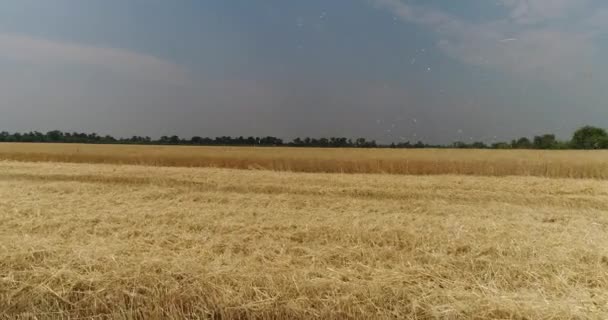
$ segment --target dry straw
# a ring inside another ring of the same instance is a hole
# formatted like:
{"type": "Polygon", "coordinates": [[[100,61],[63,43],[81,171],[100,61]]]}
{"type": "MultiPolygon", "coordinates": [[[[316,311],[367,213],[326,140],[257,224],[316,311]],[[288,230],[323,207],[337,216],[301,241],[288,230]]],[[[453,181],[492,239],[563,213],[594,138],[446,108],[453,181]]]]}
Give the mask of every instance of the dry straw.
{"type": "MultiPolygon", "coordinates": [[[[303,173],[219,169],[18,162],[0,161],[0,318],[55,319],[489,319],[608,319],[608,181],[528,177],[422,176],[303,173]]],[[[374,159],[381,157],[393,161],[407,154],[430,163],[460,156],[462,163],[443,169],[478,174],[471,160],[502,161],[509,157],[517,164],[517,153],[403,152],[346,150],[337,151],[277,149],[245,149],[51,146],[37,153],[58,160],[61,155],[55,148],[64,148],[66,160],[123,161],[137,159],[167,158],[201,164],[201,157],[250,161],[290,158],[289,151],[308,160],[310,171],[336,170],[327,154],[359,165],[357,170],[398,170],[374,159]]],[[[584,153],[530,153],[532,164],[553,161],[581,161],[571,156],[593,157],[584,153]]],[[[593,159],[595,172],[604,174],[603,160],[593,159]]],[[[520,174],[532,169],[521,164],[510,167],[520,174]]],[[[572,169],[565,165],[558,174],[572,169]]],[[[431,165],[426,170],[441,170],[431,165]]]]}

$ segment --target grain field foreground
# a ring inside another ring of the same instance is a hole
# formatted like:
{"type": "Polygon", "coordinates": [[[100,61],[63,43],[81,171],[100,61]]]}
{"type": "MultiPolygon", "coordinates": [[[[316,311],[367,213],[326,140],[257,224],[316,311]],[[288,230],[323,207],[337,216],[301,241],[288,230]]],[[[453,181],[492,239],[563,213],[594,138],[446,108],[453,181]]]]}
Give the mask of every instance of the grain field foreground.
{"type": "Polygon", "coordinates": [[[348,318],[395,319],[464,318],[541,319],[608,319],[608,181],[525,177],[426,176],[317,174],[202,168],[181,168],[53,163],[27,163],[0,161],[0,318],[22,318],[42,319],[92,317],[125,319],[242,318],[273,319],[348,318]]]}

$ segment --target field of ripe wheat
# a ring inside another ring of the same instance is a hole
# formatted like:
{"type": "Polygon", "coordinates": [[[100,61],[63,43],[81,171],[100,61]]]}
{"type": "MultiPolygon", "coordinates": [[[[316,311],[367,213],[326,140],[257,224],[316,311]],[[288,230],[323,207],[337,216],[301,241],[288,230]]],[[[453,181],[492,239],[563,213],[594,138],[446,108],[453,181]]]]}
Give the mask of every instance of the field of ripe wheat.
{"type": "MultiPolygon", "coordinates": [[[[211,168],[189,168],[134,165],[0,161],[0,318],[54,319],[59,318],[173,319],[194,318],[231,319],[325,319],[348,318],[387,319],[457,319],[461,318],[540,319],[608,319],[608,180],[598,179],[547,178],[526,176],[438,175],[338,174],[211,168]]],[[[2,146],[1,157],[23,160],[61,160],[79,162],[144,162],[178,158],[174,164],[202,164],[201,159],[237,159],[250,152],[248,159],[304,159],[316,166],[333,156],[342,161],[358,161],[366,151],[368,159],[396,159],[404,155],[439,161],[449,159],[496,161],[510,158],[521,166],[529,162],[580,163],[606,176],[605,153],[570,153],[574,158],[561,153],[537,153],[538,158],[519,160],[520,153],[422,153],[346,150],[324,152],[304,149],[292,157],[286,149],[266,149],[262,156],[249,149],[178,148],[94,146],[61,146],[72,151],[63,155],[54,144],[32,152],[16,152],[22,145],[2,146]]]]}
{"type": "Polygon", "coordinates": [[[233,168],[238,169],[262,169],[278,171],[333,173],[380,173],[414,175],[456,174],[461,175],[504,176],[512,175],[573,178],[591,178],[608,179],[608,151],[572,151],[502,150],[412,149],[348,149],[240,147],[144,146],[119,145],[50,144],[4,143],[0,145],[0,160],[120,164],[132,164],[156,166],[233,168]]]}

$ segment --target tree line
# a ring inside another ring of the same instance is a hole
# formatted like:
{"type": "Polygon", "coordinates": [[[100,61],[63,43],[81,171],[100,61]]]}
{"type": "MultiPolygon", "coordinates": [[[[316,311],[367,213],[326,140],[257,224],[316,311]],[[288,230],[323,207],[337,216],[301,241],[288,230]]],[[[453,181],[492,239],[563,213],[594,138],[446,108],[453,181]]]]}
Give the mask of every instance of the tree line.
{"type": "Polygon", "coordinates": [[[479,149],[608,149],[608,132],[604,129],[590,126],[586,126],[577,130],[569,141],[559,141],[554,134],[544,134],[531,138],[523,137],[507,142],[500,142],[489,144],[480,141],[471,143],[455,142],[449,145],[433,145],[424,143],[420,141],[414,143],[410,142],[405,142],[386,144],[380,144],[375,141],[364,138],[353,139],[342,137],[316,138],[296,138],[287,142],[280,138],[270,136],[262,137],[236,137],[224,136],[212,138],[195,136],[190,138],[181,138],[177,135],[169,136],[163,136],[158,139],[153,139],[149,137],[134,136],[129,138],[118,138],[108,135],[103,136],[93,133],[64,132],[57,130],[50,131],[45,133],[37,132],[18,133],[0,132],[0,142],[65,143],[114,144],[184,145],[215,146],[290,146],[294,147],[373,148],[456,148],[479,149]]]}

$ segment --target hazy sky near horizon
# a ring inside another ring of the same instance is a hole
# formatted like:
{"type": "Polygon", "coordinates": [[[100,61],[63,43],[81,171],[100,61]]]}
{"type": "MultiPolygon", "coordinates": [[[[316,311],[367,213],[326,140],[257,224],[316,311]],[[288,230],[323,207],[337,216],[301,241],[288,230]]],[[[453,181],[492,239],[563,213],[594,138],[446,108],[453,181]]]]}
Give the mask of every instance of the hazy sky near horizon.
{"type": "Polygon", "coordinates": [[[87,0],[7,0],[0,2],[0,131],[55,130],[96,132],[118,136],[147,135],[213,136],[270,135],[291,138],[298,136],[326,136],[367,137],[384,142],[415,141],[446,143],[458,140],[509,140],[518,136],[552,132],[565,139],[576,127],[586,124],[608,127],[608,3],[602,0],[321,0],[294,1],[274,0],[87,0]]]}

